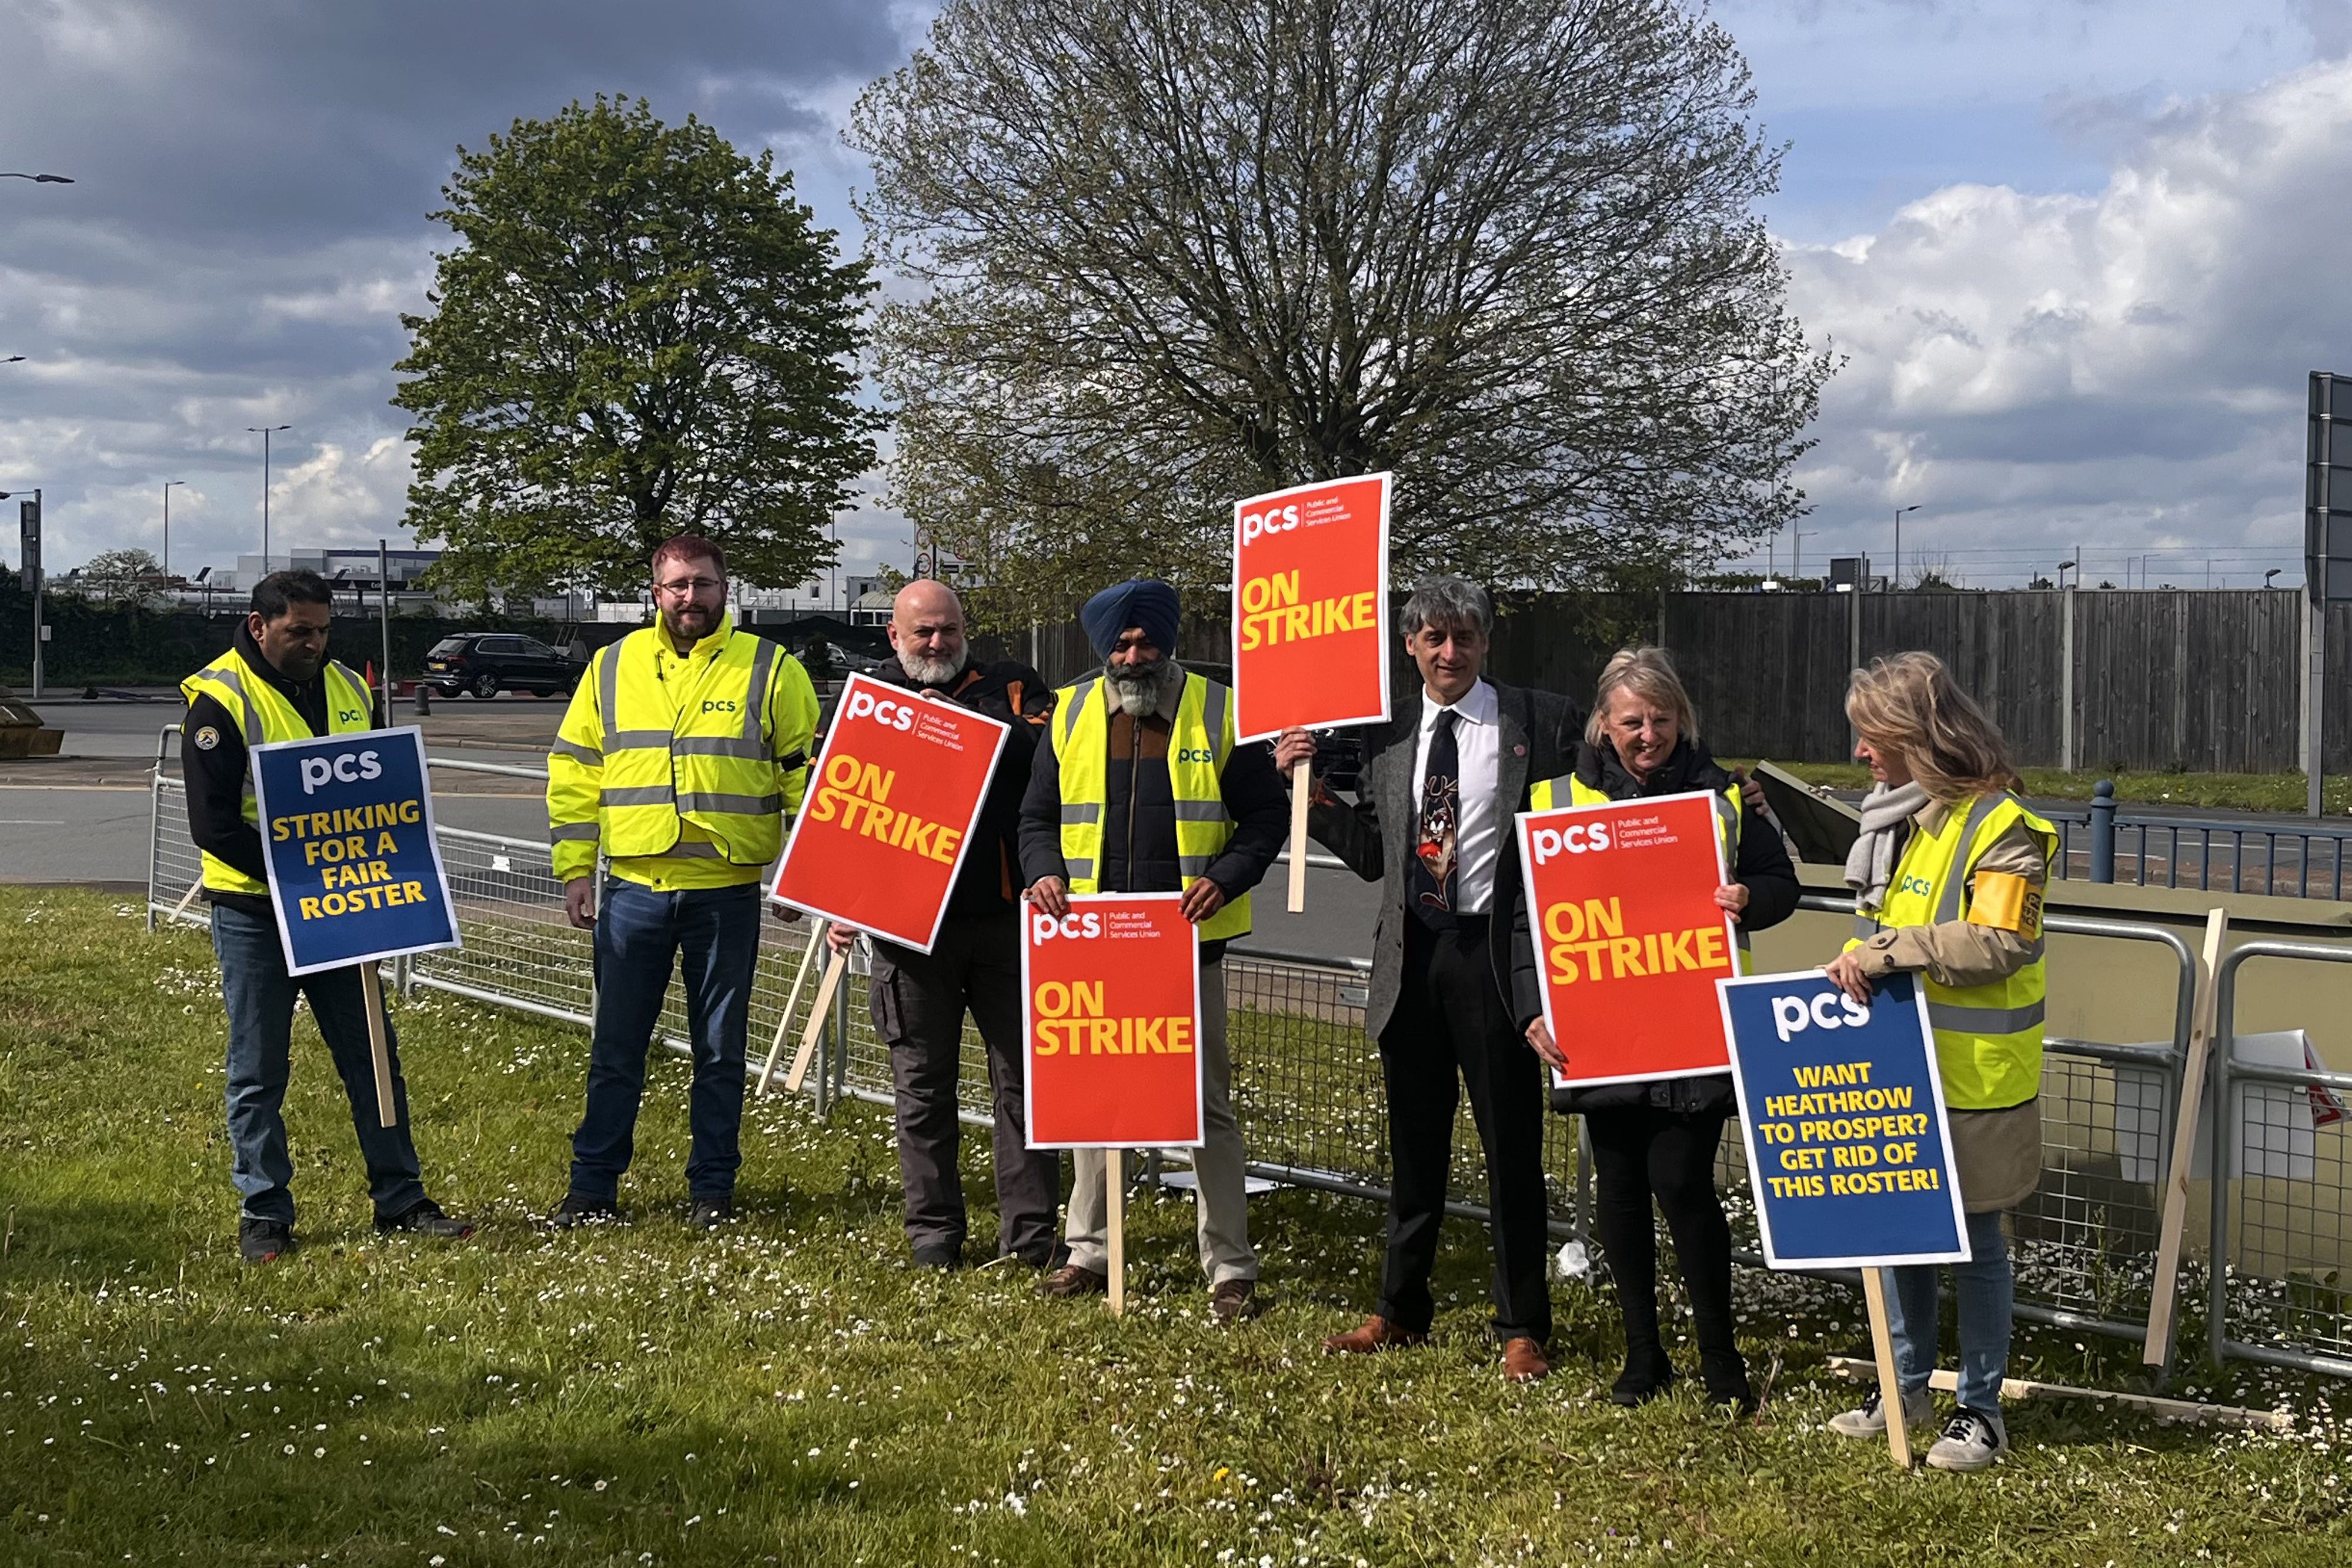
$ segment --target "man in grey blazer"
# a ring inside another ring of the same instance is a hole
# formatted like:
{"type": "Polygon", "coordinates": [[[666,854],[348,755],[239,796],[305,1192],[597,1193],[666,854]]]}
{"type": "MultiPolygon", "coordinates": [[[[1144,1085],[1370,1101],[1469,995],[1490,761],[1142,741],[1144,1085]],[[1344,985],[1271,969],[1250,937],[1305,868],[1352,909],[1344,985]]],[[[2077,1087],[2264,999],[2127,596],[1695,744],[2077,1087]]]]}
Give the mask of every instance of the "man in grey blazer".
{"type": "MultiPolygon", "coordinates": [[[[1444,1207],[1459,1083],[1466,1089],[1487,1163],[1496,1333],[1503,1343],[1505,1375],[1524,1383],[1546,1376],[1551,1321],[1541,1145],[1547,1091],[1540,1062],[1517,1028],[1510,996],[1510,919],[1521,889],[1513,815],[1527,808],[1531,783],[1569,771],[1583,717],[1566,697],[1490,683],[1481,675],[1493,621],[1489,596],[1462,579],[1435,577],[1420,583],[1402,612],[1404,638],[1422,676],[1422,689],[1365,765],[1355,805],[1343,804],[1315,779],[1309,831],[1364,879],[1384,881],[1365,1023],[1380,1048],[1386,1086],[1392,1176],[1382,1289],[1374,1314],[1361,1326],[1324,1342],[1331,1353],[1368,1353],[1422,1342],[1435,1312],[1430,1283],[1444,1207]]],[[[1285,774],[1316,749],[1312,736],[1295,730],[1278,742],[1276,762],[1285,774]]]]}

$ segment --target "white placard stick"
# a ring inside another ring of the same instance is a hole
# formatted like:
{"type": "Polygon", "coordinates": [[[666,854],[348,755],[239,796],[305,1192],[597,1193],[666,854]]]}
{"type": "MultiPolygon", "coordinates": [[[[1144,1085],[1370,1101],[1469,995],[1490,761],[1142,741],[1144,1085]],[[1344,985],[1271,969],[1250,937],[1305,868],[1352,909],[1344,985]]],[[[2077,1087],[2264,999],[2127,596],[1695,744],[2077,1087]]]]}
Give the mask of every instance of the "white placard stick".
{"type": "Polygon", "coordinates": [[[1108,1293],[1109,1310],[1115,1315],[1124,1315],[1123,1175],[1123,1150],[1113,1148],[1106,1151],[1105,1164],[1107,1186],[1108,1293]]]}
{"type": "Polygon", "coordinates": [[[758,1082],[757,1093],[767,1093],[815,953],[827,938],[830,922],[819,920],[814,923],[809,944],[803,955],[758,1082]]]}
{"type": "MultiPolygon", "coordinates": [[[[2160,1208],[2159,1238],[2143,1360],[2145,1365],[2162,1367],[2168,1363],[2173,1342],[2179,1263],[2189,1197],[2189,1183],[2211,1036],[2216,1024],[2215,978],[2226,929],[2227,911],[2217,908],[2209,912],[2195,997],[2166,1186],[2160,1208]]],[[[2212,1180],[2227,1180],[2227,1172],[2210,1172],[2212,1180]]],[[[2221,1268],[2227,1260],[2216,1256],[2212,1267],[2221,1268]]]]}
{"type": "Polygon", "coordinates": [[[1291,783],[1292,808],[1289,843],[1289,867],[1287,909],[1290,914],[1304,912],[1307,863],[1307,821],[1312,785],[1310,775],[1312,758],[1302,758],[1294,766],[1291,783]]]}
{"type": "Polygon", "coordinates": [[[849,959],[847,948],[830,955],[813,1003],[809,1019],[794,1060],[784,1082],[787,1092],[799,1092],[826,1024],[849,959]]]}
{"type": "Polygon", "coordinates": [[[190,887],[172,911],[170,918],[175,920],[183,916],[191,904],[203,889],[203,885],[200,880],[190,887]]]}
{"type": "Polygon", "coordinates": [[[360,966],[380,1125],[393,1128],[397,1123],[387,1031],[378,964],[372,960],[360,966]]]}
{"type": "Polygon", "coordinates": [[[1885,1417],[1888,1447],[1895,1464],[1907,1471],[1912,1466],[1912,1457],[1904,1406],[1886,1309],[1884,1270],[1867,1266],[1861,1270],[1879,1385],[1881,1409],[1885,1417]]]}

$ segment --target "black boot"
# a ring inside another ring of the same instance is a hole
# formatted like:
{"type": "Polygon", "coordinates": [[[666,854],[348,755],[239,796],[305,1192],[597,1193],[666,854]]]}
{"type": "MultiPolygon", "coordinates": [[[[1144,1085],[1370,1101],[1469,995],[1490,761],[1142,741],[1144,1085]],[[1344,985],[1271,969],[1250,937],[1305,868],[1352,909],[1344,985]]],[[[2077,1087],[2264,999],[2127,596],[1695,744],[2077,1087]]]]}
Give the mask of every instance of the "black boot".
{"type": "Polygon", "coordinates": [[[1700,1372],[1709,1404],[1730,1406],[1740,1416],[1752,1416],[1759,1408],[1744,1359],[1736,1347],[1702,1348],[1700,1372]]]}
{"type": "Polygon", "coordinates": [[[1664,1349],[1654,1342],[1646,1344],[1629,1344],[1625,1365],[1611,1389],[1612,1403],[1624,1407],[1636,1407],[1664,1394],[1675,1379],[1675,1368],[1664,1349]]]}

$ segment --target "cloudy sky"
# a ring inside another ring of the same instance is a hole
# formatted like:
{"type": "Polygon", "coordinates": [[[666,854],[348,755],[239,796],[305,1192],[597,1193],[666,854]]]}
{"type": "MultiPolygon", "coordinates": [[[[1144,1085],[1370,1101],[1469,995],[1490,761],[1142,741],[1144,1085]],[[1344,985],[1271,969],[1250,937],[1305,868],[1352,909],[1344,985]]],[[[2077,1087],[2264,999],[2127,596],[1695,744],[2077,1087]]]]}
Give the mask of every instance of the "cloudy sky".
{"type": "MultiPolygon", "coordinates": [[[[1801,544],[1806,559],[1868,548],[1885,567],[1893,507],[1910,505],[1904,549],[1979,584],[2011,582],[2083,545],[2090,580],[2200,582],[2300,577],[2300,405],[2307,370],[2352,366],[2352,298],[2341,266],[2352,250],[2352,0],[1717,0],[1755,70],[1760,122],[1790,148],[1769,218],[1785,246],[1800,319],[1848,360],[1829,391],[1802,479],[1817,507],[1801,544]]],[[[420,307],[437,232],[425,221],[458,145],[599,90],[646,96],[666,118],[698,112],[746,149],[772,148],[823,219],[859,243],[845,195],[863,177],[837,132],[858,87],[913,48],[929,8],[858,0],[467,0],[0,1],[0,169],[71,174],[71,187],[0,179],[0,489],[46,488],[53,570],[114,545],[161,546],[162,485],[173,478],[172,561],[182,571],[259,549],[262,425],[291,424],[273,445],[273,548],[397,538],[407,466],[389,367],[406,349],[397,313],[420,307]]],[[[903,522],[873,509],[843,519],[851,566],[907,558],[903,522]]]]}

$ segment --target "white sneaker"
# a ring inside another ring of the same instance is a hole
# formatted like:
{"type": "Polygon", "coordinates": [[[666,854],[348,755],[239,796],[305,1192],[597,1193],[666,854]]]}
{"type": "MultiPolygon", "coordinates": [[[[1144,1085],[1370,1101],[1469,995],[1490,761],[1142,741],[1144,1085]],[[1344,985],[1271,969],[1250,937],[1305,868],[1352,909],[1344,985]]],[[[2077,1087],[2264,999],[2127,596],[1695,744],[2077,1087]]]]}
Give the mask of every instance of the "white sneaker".
{"type": "Polygon", "coordinates": [[[1926,1457],[1927,1467],[1954,1472],[1974,1472],[1992,1467],[1998,1456],[2009,1448],[2004,1424],[1998,1414],[1964,1407],[1956,1411],[1926,1457]]]}
{"type": "MultiPolygon", "coordinates": [[[[1827,1429],[1841,1436],[1857,1438],[1885,1437],[1886,1427],[1880,1392],[1874,1387],[1859,1407],[1840,1413],[1828,1419],[1827,1429]]],[[[1906,1428],[1929,1424],[1933,1418],[1933,1409],[1926,1389],[1906,1391],[1902,1398],[1906,1428]]]]}

